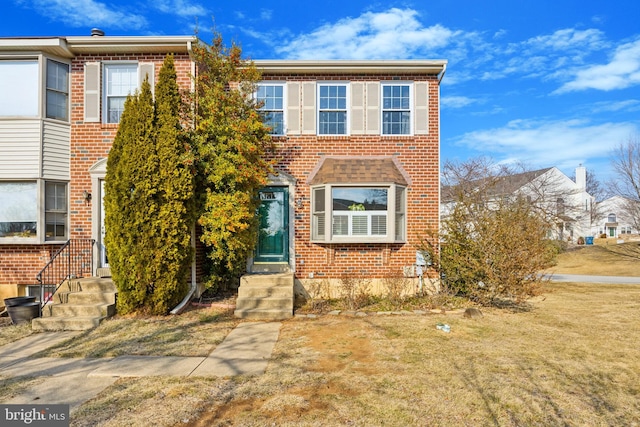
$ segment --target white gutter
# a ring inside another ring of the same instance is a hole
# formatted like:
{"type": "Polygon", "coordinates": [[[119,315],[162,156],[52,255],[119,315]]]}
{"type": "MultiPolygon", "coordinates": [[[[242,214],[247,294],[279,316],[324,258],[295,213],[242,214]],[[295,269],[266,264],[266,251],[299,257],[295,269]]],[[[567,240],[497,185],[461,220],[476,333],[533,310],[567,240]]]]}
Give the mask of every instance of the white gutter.
{"type": "Polygon", "coordinates": [[[170,314],[176,315],[182,313],[188,305],[188,304],[193,298],[195,294],[197,289],[196,276],[196,265],[195,254],[196,244],[195,225],[191,232],[191,245],[194,251],[194,256],[191,267],[191,281],[190,288],[187,294],[179,304],[170,311],[170,314]]]}

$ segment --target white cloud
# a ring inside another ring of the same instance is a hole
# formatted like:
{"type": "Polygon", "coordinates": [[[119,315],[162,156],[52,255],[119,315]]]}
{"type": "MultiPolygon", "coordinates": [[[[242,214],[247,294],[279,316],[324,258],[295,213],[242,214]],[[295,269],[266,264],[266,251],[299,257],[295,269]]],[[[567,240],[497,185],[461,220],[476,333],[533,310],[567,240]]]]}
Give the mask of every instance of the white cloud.
{"type": "Polygon", "coordinates": [[[93,0],[34,0],[30,2],[24,1],[19,3],[30,7],[42,15],[61,22],[72,27],[110,26],[108,27],[127,29],[138,29],[145,28],[148,23],[144,16],[134,13],[129,13],[113,9],[104,3],[93,0]]]}
{"type": "Polygon", "coordinates": [[[556,165],[562,167],[579,159],[593,159],[607,156],[615,145],[626,139],[629,135],[638,133],[638,128],[635,124],[626,122],[594,124],[584,120],[550,121],[514,120],[503,127],[470,132],[466,133],[457,139],[454,143],[500,159],[516,158],[525,163],[540,166],[556,165]]]}
{"type": "Polygon", "coordinates": [[[344,18],[332,24],[326,24],[307,34],[299,35],[285,44],[274,48],[278,53],[290,59],[403,59],[424,55],[431,57],[434,50],[447,46],[460,32],[451,30],[440,25],[425,27],[418,19],[418,14],[415,10],[393,8],[383,12],[366,12],[355,18],[344,18]]]}
{"type": "Polygon", "coordinates": [[[640,111],[640,100],[634,99],[628,99],[630,100],[616,101],[610,101],[598,102],[588,107],[591,113],[609,112],[619,112],[623,111],[628,112],[640,111]]]}
{"type": "Polygon", "coordinates": [[[150,3],[157,9],[164,13],[179,16],[185,18],[190,18],[198,16],[202,16],[207,14],[207,9],[201,5],[187,0],[152,0],[150,3]]]}
{"type": "Polygon", "coordinates": [[[469,97],[463,96],[447,96],[441,98],[441,104],[443,108],[450,108],[452,109],[465,107],[472,104],[478,102],[477,100],[469,97]]]}
{"type": "Polygon", "coordinates": [[[556,92],[561,93],[591,89],[607,91],[626,88],[640,84],[640,40],[635,41],[623,44],[617,47],[609,63],[602,65],[594,65],[574,71],[575,78],[571,81],[564,84],[556,92]]]}

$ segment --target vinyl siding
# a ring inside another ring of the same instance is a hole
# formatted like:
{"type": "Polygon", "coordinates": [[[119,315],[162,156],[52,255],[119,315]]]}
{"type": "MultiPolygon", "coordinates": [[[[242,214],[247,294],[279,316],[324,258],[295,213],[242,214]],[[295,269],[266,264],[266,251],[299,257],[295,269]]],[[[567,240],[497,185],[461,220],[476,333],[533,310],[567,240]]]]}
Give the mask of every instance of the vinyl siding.
{"type": "Polygon", "coordinates": [[[33,120],[0,120],[0,179],[34,179],[40,177],[40,157],[41,121],[37,119],[33,120]]]}
{"type": "Polygon", "coordinates": [[[70,180],[70,126],[65,124],[46,122],[45,120],[43,128],[43,178],[47,179],[70,180]]]}

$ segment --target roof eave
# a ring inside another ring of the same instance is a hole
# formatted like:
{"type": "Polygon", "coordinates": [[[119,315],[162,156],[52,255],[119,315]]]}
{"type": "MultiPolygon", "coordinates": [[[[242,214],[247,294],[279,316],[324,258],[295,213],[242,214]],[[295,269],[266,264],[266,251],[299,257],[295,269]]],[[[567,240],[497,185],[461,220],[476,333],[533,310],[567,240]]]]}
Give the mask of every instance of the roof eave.
{"type": "Polygon", "coordinates": [[[355,74],[377,74],[381,73],[390,74],[431,74],[436,75],[440,73],[446,68],[447,60],[253,60],[254,64],[265,74],[275,75],[282,74],[316,74],[324,72],[330,74],[340,74],[344,73],[355,74]]]}
{"type": "Polygon", "coordinates": [[[190,52],[192,44],[197,40],[195,36],[157,36],[153,37],[145,36],[133,37],[127,36],[123,37],[113,36],[83,36],[79,37],[67,37],[67,42],[71,51],[75,54],[126,53],[186,53],[190,52]]]}

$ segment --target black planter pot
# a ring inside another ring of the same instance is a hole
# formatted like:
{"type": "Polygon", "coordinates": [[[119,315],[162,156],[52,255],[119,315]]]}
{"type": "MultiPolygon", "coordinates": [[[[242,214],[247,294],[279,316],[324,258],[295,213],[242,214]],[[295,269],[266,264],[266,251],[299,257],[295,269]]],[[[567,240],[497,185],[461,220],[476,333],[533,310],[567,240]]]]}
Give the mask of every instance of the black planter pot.
{"type": "Polygon", "coordinates": [[[16,297],[13,297],[4,299],[4,303],[6,307],[10,307],[19,306],[29,303],[31,303],[35,302],[36,297],[34,296],[20,296],[16,297]]]}
{"type": "Polygon", "coordinates": [[[16,325],[22,323],[28,323],[33,319],[40,316],[40,304],[36,302],[29,302],[22,305],[16,306],[7,306],[7,311],[11,319],[12,323],[16,325]]]}

